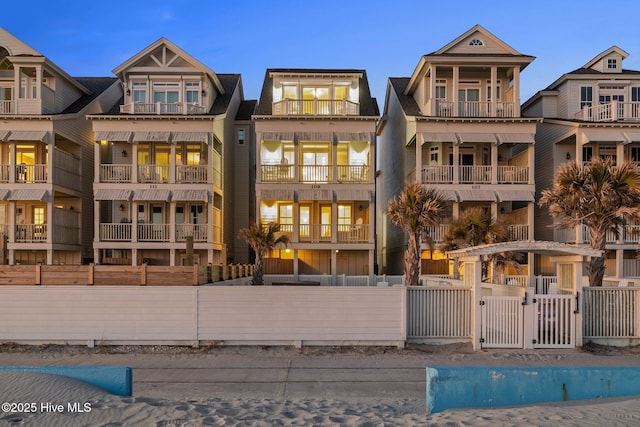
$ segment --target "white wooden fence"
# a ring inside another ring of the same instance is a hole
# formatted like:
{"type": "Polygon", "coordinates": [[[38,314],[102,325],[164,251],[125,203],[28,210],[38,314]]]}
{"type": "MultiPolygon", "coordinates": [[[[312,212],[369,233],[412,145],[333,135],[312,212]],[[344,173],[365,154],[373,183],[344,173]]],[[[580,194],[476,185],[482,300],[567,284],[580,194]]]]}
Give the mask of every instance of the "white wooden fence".
{"type": "Polygon", "coordinates": [[[407,287],[407,337],[414,339],[471,339],[471,290],[467,288],[439,287],[407,287]]]}
{"type": "Polygon", "coordinates": [[[610,344],[623,344],[631,340],[640,338],[640,288],[633,288],[585,287],[583,291],[583,336],[585,340],[610,344]],[[616,343],[616,339],[621,341],[616,343]]]}

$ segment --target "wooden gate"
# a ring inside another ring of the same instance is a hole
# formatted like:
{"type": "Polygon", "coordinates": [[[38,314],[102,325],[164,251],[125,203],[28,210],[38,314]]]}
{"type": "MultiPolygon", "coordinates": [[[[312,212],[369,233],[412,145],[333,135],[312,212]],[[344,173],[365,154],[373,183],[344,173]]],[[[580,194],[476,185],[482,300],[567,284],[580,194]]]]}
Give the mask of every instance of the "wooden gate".
{"type": "Polygon", "coordinates": [[[523,348],[523,326],[524,312],[522,304],[523,298],[516,296],[484,296],[481,301],[481,336],[480,340],[482,348],[523,348]]]}
{"type": "Polygon", "coordinates": [[[533,344],[534,348],[575,348],[575,302],[575,296],[571,295],[535,295],[533,301],[535,318],[533,322],[533,344]]]}

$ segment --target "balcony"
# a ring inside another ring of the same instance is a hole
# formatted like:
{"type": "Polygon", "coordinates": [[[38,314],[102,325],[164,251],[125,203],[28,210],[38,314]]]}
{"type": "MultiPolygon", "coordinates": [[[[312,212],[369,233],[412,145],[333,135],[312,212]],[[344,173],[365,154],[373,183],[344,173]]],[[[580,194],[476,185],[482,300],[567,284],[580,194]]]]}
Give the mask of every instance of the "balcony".
{"type": "Polygon", "coordinates": [[[181,115],[192,115],[205,114],[207,109],[203,106],[195,104],[181,103],[148,103],[136,102],[120,105],[120,114],[132,114],[181,115]]]}
{"type": "Polygon", "coordinates": [[[325,242],[331,242],[331,224],[299,224],[299,242],[310,242],[314,243],[325,242]]]}
{"type": "MultiPolygon", "coordinates": [[[[422,235],[422,243],[426,244],[429,238],[435,244],[441,244],[449,231],[449,224],[440,224],[434,227],[427,227],[422,235]]],[[[509,238],[513,241],[525,241],[529,240],[529,224],[512,224],[507,227],[509,238]]]]}
{"type": "Polygon", "coordinates": [[[348,183],[369,183],[369,179],[370,169],[368,165],[338,165],[334,167],[333,165],[293,165],[283,164],[271,165],[260,165],[261,175],[261,181],[266,182],[285,183],[289,182],[312,183],[327,183],[331,182],[348,183]]]}
{"type": "Polygon", "coordinates": [[[605,122],[628,121],[635,122],[640,121],[640,102],[627,102],[611,101],[610,103],[600,104],[585,107],[575,114],[574,118],[580,120],[591,122],[605,122]]]}
{"type": "Polygon", "coordinates": [[[369,243],[369,224],[338,224],[338,242],[343,243],[369,243]]]}
{"type": "Polygon", "coordinates": [[[16,114],[16,105],[15,101],[11,100],[0,100],[0,114],[16,114]]]}
{"type": "Polygon", "coordinates": [[[272,107],[272,115],[304,115],[325,116],[329,115],[338,116],[355,116],[359,115],[359,103],[344,99],[337,100],[317,99],[308,100],[306,99],[284,99],[284,100],[273,102],[272,107]]]}
{"type": "Polygon", "coordinates": [[[431,115],[439,117],[463,117],[486,118],[510,118],[519,116],[518,107],[516,102],[495,101],[495,105],[490,101],[449,101],[437,99],[432,99],[428,102],[427,111],[431,111],[431,115]]]}
{"type": "Polygon", "coordinates": [[[15,243],[47,243],[47,224],[20,224],[16,226],[15,243]]]}
{"type": "MultiPolygon", "coordinates": [[[[100,241],[108,242],[131,242],[133,224],[129,223],[100,223],[100,241]]],[[[170,224],[137,224],[137,240],[143,242],[166,242],[171,241],[170,236],[170,224]]],[[[185,242],[188,236],[193,236],[195,242],[208,242],[208,224],[175,224],[175,237],[173,241],[178,242],[185,242]]]]}
{"type": "MultiPolygon", "coordinates": [[[[107,183],[132,183],[132,165],[128,164],[100,164],[100,182],[107,183]]],[[[176,165],[175,183],[208,183],[208,165],[176,165]]],[[[138,165],[138,182],[145,183],[166,183],[170,182],[171,165],[138,165]]]]}
{"type": "MultiPolygon", "coordinates": [[[[493,183],[493,166],[458,166],[457,173],[453,165],[435,165],[431,166],[423,166],[421,173],[423,184],[453,184],[455,176],[458,183],[471,184],[488,184],[493,183]]],[[[529,181],[529,166],[497,166],[497,184],[527,184],[529,181]]]]}

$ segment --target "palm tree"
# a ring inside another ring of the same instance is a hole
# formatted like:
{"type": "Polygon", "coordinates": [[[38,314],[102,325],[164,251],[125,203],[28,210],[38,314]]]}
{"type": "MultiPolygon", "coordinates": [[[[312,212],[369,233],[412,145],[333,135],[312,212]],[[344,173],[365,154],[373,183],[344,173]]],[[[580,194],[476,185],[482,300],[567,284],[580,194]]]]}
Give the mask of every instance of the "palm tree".
{"type": "Polygon", "coordinates": [[[409,241],[405,254],[405,285],[410,286],[415,286],[419,284],[420,259],[420,236],[426,227],[437,226],[443,216],[445,201],[441,194],[433,188],[428,188],[416,183],[407,183],[401,192],[388,202],[387,215],[391,223],[395,224],[407,232],[409,241]]]}
{"type": "MultiPolygon", "coordinates": [[[[446,252],[462,248],[476,246],[486,244],[504,242],[511,240],[507,223],[502,221],[494,220],[491,214],[480,207],[472,207],[462,211],[457,219],[452,220],[442,242],[440,246],[441,251],[446,252]]],[[[490,255],[487,260],[482,263],[483,277],[486,277],[488,273],[488,265],[492,263],[503,265],[511,265],[518,266],[517,255],[512,252],[490,255]]],[[[454,268],[454,277],[458,274],[457,268],[454,268]]]]}
{"type": "Polygon", "coordinates": [[[268,252],[280,245],[287,245],[289,242],[289,237],[284,234],[278,235],[280,228],[280,224],[272,222],[264,226],[253,223],[247,228],[240,229],[239,236],[249,244],[255,253],[254,269],[252,281],[252,285],[263,285],[263,273],[264,275],[263,261],[268,252]]]}
{"type": "MultiPolygon", "coordinates": [[[[560,219],[555,227],[573,229],[584,224],[589,231],[590,246],[594,249],[605,250],[607,232],[617,237],[621,226],[628,220],[640,217],[640,175],[633,164],[626,162],[617,166],[609,159],[604,160],[594,157],[590,163],[583,165],[572,162],[564,163],[555,177],[552,188],[543,191],[539,202],[539,206],[547,206],[552,217],[560,219]]],[[[587,268],[590,286],[602,286],[605,269],[604,256],[592,257],[587,268]]]]}

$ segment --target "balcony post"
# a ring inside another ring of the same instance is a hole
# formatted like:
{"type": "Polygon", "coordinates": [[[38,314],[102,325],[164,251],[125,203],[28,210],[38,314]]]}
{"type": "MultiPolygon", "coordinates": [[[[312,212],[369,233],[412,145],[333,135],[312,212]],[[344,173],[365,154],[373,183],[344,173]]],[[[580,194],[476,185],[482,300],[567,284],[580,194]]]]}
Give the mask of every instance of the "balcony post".
{"type": "Polygon", "coordinates": [[[618,120],[618,100],[612,100],[610,105],[611,111],[610,113],[611,119],[614,122],[618,120]]]}
{"type": "Polygon", "coordinates": [[[424,135],[420,132],[416,134],[415,153],[416,162],[415,163],[415,179],[416,183],[421,184],[423,183],[422,172],[422,147],[424,143],[424,135]]]}
{"type": "Polygon", "coordinates": [[[440,114],[437,110],[436,88],[437,70],[437,66],[433,64],[431,68],[430,91],[430,99],[431,99],[429,111],[426,113],[432,116],[436,116],[440,114]]]}
{"type": "MultiPolygon", "coordinates": [[[[459,66],[453,66],[453,85],[452,89],[453,95],[452,93],[453,109],[453,117],[459,117],[459,103],[457,102],[459,83],[459,66]]],[[[456,162],[454,154],[454,163],[456,162]]]]}
{"type": "Polygon", "coordinates": [[[519,79],[520,69],[518,65],[513,68],[513,91],[514,97],[513,101],[515,102],[514,111],[514,117],[520,117],[521,113],[520,108],[521,103],[520,102],[520,93],[519,95],[520,85],[519,79]]]}
{"type": "Polygon", "coordinates": [[[492,66],[490,72],[491,95],[490,106],[491,111],[489,117],[497,117],[497,107],[496,109],[498,99],[497,95],[498,91],[497,86],[497,66],[492,66]]]}
{"type": "Polygon", "coordinates": [[[135,143],[133,143],[131,149],[132,153],[131,156],[131,182],[133,183],[137,183],[138,181],[138,155],[137,157],[138,149],[138,145],[135,143]]]}
{"type": "MultiPolygon", "coordinates": [[[[498,184],[498,147],[495,143],[491,145],[491,184],[498,184]]],[[[492,100],[492,110],[495,104],[492,100]]]]}
{"type": "Polygon", "coordinates": [[[161,104],[160,102],[156,102],[155,104],[156,114],[159,115],[161,114],[161,104]]]}

